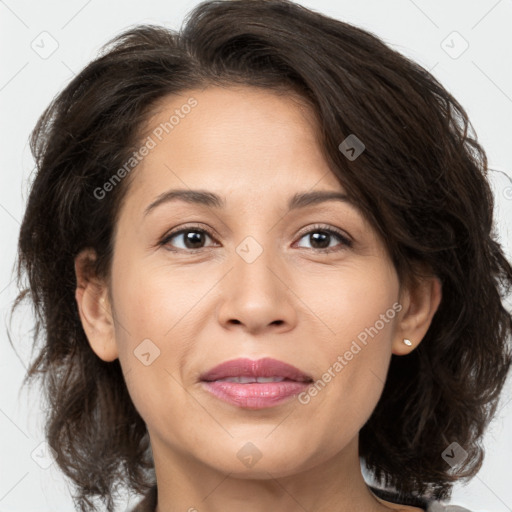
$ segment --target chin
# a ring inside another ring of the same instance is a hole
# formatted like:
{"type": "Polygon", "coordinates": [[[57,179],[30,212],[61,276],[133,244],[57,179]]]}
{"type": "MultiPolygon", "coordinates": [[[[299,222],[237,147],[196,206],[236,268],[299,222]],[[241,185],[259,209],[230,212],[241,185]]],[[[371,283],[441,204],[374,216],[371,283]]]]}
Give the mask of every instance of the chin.
{"type": "Polygon", "coordinates": [[[230,450],[223,451],[222,457],[216,457],[211,461],[203,461],[216,470],[230,475],[231,478],[248,479],[265,480],[271,477],[280,478],[291,476],[300,472],[313,468],[315,465],[311,458],[306,458],[304,453],[298,452],[294,449],[287,450],[282,453],[273,449],[266,455],[265,450],[257,451],[253,444],[248,442],[239,449],[236,450],[231,457],[226,457],[230,450]],[[300,457],[296,456],[300,453],[300,457]]]}

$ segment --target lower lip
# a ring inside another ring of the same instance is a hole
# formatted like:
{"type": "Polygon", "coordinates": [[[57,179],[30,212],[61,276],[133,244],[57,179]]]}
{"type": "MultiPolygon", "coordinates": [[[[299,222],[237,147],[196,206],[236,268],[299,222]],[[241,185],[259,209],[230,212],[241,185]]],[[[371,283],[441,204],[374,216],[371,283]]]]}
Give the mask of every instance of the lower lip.
{"type": "Polygon", "coordinates": [[[261,409],[276,406],[296,395],[300,394],[308,387],[310,383],[291,381],[286,381],[266,383],[257,383],[243,384],[234,382],[218,381],[207,382],[203,381],[204,387],[211,393],[217,397],[229,403],[243,408],[252,409],[261,409]]]}

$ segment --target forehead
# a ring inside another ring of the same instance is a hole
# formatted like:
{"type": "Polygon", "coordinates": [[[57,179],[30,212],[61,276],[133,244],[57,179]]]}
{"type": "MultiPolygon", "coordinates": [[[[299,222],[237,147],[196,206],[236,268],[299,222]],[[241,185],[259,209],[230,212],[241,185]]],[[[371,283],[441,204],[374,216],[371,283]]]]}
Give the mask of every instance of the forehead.
{"type": "Polygon", "coordinates": [[[318,183],[322,188],[343,189],[323,156],[315,114],[303,99],[292,93],[279,93],[265,89],[238,86],[234,87],[212,87],[187,91],[163,98],[152,110],[152,114],[142,132],[142,142],[151,141],[152,148],[137,166],[133,176],[133,189],[137,194],[152,195],[162,191],[162,187],[205,188],[221,192],[243,190],[258,194],[279,194],[279,187],[292,187],[302,190],[312,188],[318,183]]]}
{"type": "Polygon", "coordinates": [[[145,131],[164,129],[163,137],[158,137],[169,150],[174,146],[184,146],[225,157],[227,152],[233,157],[250,152],[254,155],[279,149],[281,154],[286,154],[286,149],[292,150],[298,143],[312,145],[317,142],[318,130],[312,110],[305,105],[304,101],[294,94],[277,93],[269,90],[251,87],[210,87],[203,90],[192,90],[177,96],[169,96],[161,100],[156,107],[145,131]],[[186,108],[193,98],[195,106],[186,108]],[[169,126],[172,117],[173,126],[169,126]]]}

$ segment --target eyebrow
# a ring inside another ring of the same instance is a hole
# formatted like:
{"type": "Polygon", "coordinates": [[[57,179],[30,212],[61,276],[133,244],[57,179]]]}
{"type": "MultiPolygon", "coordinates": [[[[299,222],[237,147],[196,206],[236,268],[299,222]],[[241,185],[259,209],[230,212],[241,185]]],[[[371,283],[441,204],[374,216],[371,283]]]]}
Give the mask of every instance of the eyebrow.
{"type": "MultiPolygon", "coordinates": [[[[226,207],[226,200],[217,194],[203,190],[197,190],[173,189],[160,194],[152,203],[147,206],[144,212],[144,216],[148,215],[152,210],[165,203],[180,200],[188,203],[202,205],[210,208],[221,209],[226,207]]],[[[335,191],[314,191],[293,194],[288,203],[288,211],[322,203],[328,201],[339,201],[351,204],[353,203],[346,194],[335,191]]]]}

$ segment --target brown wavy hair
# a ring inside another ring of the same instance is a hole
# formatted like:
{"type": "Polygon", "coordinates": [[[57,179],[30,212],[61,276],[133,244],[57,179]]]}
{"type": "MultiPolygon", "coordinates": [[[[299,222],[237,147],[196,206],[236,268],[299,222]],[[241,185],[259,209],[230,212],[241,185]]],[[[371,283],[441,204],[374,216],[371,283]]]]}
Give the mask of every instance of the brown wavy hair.
{"type": "Polygon", "coordinates": [[[139,494],[155,483],[152,454],[146,426],[130,399],[118,360],[105,363],[93,353],[82,328],[75,298],[74,256],[89,246],[99,255],[92,270],[100,277],[109,278],[117,213],[130,184],[127,178],[110,192],[108,200],[95,199],[94,190],[106,183],[140,145],[143,130],[154,109],[167,95],[210,86],[250,85],[281,93],[296,93],[309,104],[320,126],[319,139],[327,160],[337,178],[385,242],[401,281],[418,276],[425,267],[440,278],[444,295],[422,344],[407,356],[392,356],[384,391],[370,419],[360,431],[360,455],[377,482],[401,492],[448,499],[454,481],[474,476],[483,462],[482,437],[495,412],[512,359],[508,338],[512,330],[512,317],[503,304],[512,286],[512,268],[496,238],[493,221],[493,197],[487,177],[487,159],[463,107],[428,71],[391,48],[369,32],[285,0],[203,1],[192,10],[180,31],[152,25],[135,25],[106,44],[98,57],[85,67],[48,106],[31,134],[30,145],[37,166],[19,236],[17,276],[20,291],[12,309],[28,298],[33,306],[36,325],[33,342],[42,341],[23,384],[40,375],[48,404],[45,434],[57,457],[56,462],[76,487],[75,503],[84,511],[93,509],[93,499],[101,499],[108,512],[114,511],[114,493],[121,484],[139,494]],[[339,150],[340,142],[353,133],[367,146],[358,158],[350,162],[339,150]],[[469,455],[455,472],[443,459],[442,451],[455,440],[469,455]]]}

